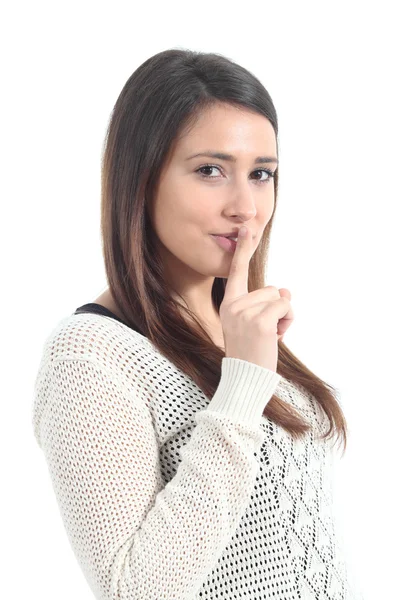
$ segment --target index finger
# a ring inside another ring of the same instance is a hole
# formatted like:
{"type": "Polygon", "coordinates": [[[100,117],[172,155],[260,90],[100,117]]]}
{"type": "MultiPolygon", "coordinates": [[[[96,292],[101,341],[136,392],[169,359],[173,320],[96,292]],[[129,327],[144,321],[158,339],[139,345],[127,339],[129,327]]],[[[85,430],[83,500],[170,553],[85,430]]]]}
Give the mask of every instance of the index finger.
{"type": "Polygon", "coordinates": [[[231,262],[230,269],[225,288],[224,300],[232,300],[248,293],[248,275],[249,263],[252,253],[252,247],[251,242],[252,236],[247,227],[242,226],[239,231],[236,247],[231,262]],[[246,234],[242,237],[240,233],[244,229],[246,234]]]}

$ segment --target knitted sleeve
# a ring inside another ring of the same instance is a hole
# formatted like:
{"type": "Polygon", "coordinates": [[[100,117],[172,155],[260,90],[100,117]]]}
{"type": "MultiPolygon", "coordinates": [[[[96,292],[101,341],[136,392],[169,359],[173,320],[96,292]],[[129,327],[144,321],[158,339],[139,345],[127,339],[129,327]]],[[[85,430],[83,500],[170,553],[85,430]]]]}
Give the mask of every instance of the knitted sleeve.
{"type": "Polygon", "coordinates": [[[192,600],[231,539],[249,503],[259,466],[255,453],[260,448],[265,434],[259,426],[264,406],[272,396],[281,378],[277,373],[240,359],[223,357],[220,383],[207,408],[195,414],[196,425],[188,442],[181,450],[181,461],[175,476],[165,486],[161,477],[158,442],[150,412],[144,401],[124,386],[120,375],[91,360],[68,359],[53,361],[40,376],[43,409],[34,426],[37,439],[45,455],[52,483],[66,532],[78,562],[95,597],[100,600],[192,600]]]}

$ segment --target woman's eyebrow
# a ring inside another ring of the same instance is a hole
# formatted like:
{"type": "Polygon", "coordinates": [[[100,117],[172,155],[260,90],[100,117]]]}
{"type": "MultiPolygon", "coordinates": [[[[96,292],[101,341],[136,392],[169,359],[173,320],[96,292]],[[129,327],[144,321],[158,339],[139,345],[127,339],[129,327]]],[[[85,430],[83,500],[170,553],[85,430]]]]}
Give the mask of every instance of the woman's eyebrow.
{"type": "MultiPolygon", "coordinates": [[[[233,162],[236,162],[237,158],[232,155],[221,152],[215,151],[210,151],[208,150],[203,152],[192,155],[186,158],[185,160],[189,160],[201,156],[205,156],[233,162]]],[[[260,156],[255,159],[254,163],[273,163],[279,164],[279,160],[275,157],[265,156],[260,156]]]]}

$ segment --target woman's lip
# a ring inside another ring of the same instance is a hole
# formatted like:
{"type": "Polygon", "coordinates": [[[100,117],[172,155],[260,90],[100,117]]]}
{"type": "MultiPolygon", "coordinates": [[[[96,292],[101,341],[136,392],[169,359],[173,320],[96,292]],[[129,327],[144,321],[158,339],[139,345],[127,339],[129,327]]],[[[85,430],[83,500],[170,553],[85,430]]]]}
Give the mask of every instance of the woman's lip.
{"type": "Polygon", "coordinates": [[[215,240],[218,245],[226,251],[233,253],[235,252],[237,242],[225,236],[215,235],[216,234],[211,234],[212,237],[215,237],[215,240]]]}
{"type": "Polygon", "coordinates": [[[238,235],[238,233],[235,234],[237,235],[231,233],[225,234],[218,233],[216,234],[210,234],[213,235],[223,237],[237,237],[238,235]]]}
{"type": "MultiPolygon", "coordinates": [[[[211,234],[209,235],[224,237],[229,237],[227,236],[223,236],[220,234],[211,234]]],[[[256,238],[255,237],[255,236],[256,235],[252,236],[252,239],[256,238]]],[[[228,236],[231,237],[238,237],[236,236],[228,236]]]]}
{"type": "Polygon", "coordinates": [[[238,236],[229,235],[215,234],[210,234],[213,235],[215,237],[223,237],[228,239],[233,238],[238,236]]]}

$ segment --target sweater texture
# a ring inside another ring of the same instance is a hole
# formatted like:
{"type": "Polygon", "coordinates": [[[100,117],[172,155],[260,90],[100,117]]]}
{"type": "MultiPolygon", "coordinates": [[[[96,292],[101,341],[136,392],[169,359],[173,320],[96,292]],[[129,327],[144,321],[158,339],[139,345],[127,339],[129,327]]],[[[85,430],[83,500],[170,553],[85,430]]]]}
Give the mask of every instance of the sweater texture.
{"type": "Polygon", "coordinates": [[[35,438],[44,455],[64,526],[74,554],[96,600],[267,600],[362,600],[346,564],[343,541],[334,524],[332,475],[334,447],[332,441],[319,439],[329,426],[328,419],[312,395],[275,372],[238,358],[222,358],[220,384],[210,401],[197,385],[156,349],[150,341],[102,306],[90,302],[61,320],[46,338],[35,384],[32,421],[35,438]],[[296,439],[261,413],[274,394],[297,409],[313,429],[300,440],[296,439]]]}

